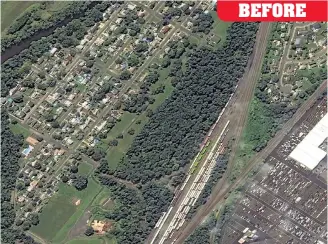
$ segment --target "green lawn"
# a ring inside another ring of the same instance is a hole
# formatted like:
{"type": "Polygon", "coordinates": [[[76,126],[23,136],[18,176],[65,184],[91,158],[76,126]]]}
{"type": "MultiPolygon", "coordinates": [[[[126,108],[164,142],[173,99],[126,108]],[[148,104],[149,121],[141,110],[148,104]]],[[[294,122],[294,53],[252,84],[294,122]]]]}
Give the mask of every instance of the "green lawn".
{"type": "Polygon", "coordinates": [[[64,241],[71,228],[73,227],[77,220],[81,217],[85,210],[90,204],[101,188],[93,179],[89,178],[88,186],[85,190],[81,191],[77,191],[74,187],[63,183],[61,183],[59,187],[59,191],[51,198],[48,204],[44,207],[40,216],[40,221],[39,225],[32,227],[31,231],[42,238],[52,242],[53,243],[59,243],[64,241]],[[80,198],[81,202],[80,205],[77,206],[73,203],[80,198]]]}
{"type": "Polygon", "coordinates": [[[11,130],[14,134],[20,134],[24,136],[24,138],[26,138],[31,134],[30,131],[18,123],[16,124],[10,124],[9,126],[11,130]]]}
{"type": "Polygon", "coordinates": [[[238,146],[237,155],[231,176],[230,177],[233,181],[238,175],[247,162],[254,154],[254,148],[265,145],[271,139],[272,135],[271,135],[275,122],[271,114],[259,100],[254,97],[250,107],[249,117],[240,142],[238,146]]]}
{"type": "Polygon", "coordinates": [[[124,112],[122,116],[120,117],[121,121],[117,122],[115,125],[108,134],[107,139],[103,141],[108,142],[111,140],[115,139],[118,135],[123,133],[124,131],[128,129],[132,121],[135,117],[137,115],[128,112],[124,112]]]}
{"type": "Polygon", "coordinates": [[[28,8],[32,5],[36,3],[35,1],[1,1],[1,33],[7,28],[11,25],[12,22],[28,8]]]}
{"type": "Polygon", "coordinates": [[[138,116],[135,113],[134,116],[135,120],[128,126],[123,134],[123,139],[119,139],[118,142],[118,146],[110,148],[107,153],[107,159],[109,163],[109,167],[112,169],[115,169],[119,162],[121,158],[125,155],[132,143],[134,138],[141,130],[143,126],[147,123],[148,119],[145,115],[146,114],[142,114],[138,116]],[[134,135],[130,135],[127,131],[132,128],[136,131],[134,135]],[[135,123],[139,120],[141,120],[140,124],[135,123]]]}
{"type": "Polygon", "coordinates": [[[79,175],[88,176],[91,172],[93,168],[94,167],[90,164],[86,162],[81,162],[78,167],[78,171],[79,175]]]}
{"type": "Polygon", "coordinates": [[[214,27],[212,32],[217,35],[221,37],[221,42],[224,42],[227,34],[227,31],[228,27],[233,23],[231,22],[225,22],[218,19],[217,14],[215,11],[212,11],[211,14],[213,16],[214,22],[214,27]]]}
{"type": "Polygon", "coordinates": [[[23,13],[28,9],[33,8],[37,8],[40,14],[41,18],[41,20],[37,22],[35,20],[32,24],[40,23],[42,21],[47,21],[52,15],[56,14],[61,11],[68,6],[71,2],[69,1],[55,1],[49,2],[46,4],[46,8],[44,10],[40,9],[40,2],[34,1],[7,1],[3,2],[2,0],[1,5],[1,33],[12,24],[15,19],[16,19],[23,13]]]}
{"type": "Polygon", "coordinates": [[[109,199],[110,195],[111,194],[109,189],[106,186],[94,199],[92,202],[91,206],[101,206],[109,199]]]}
{"type": "Polygon", "coordinates": [[[84,238],[72,240],[66,243],[67,244],[103,244],[107,243],[102,239],[97,237],[93,238],[84,238]]]}
{"type": "Polygon", "coordinates": [[[116,240],[114,238],[110,239],[109,239],[106,237],[92,236],[94,237],[86,238],[88,237],[82,238],[78,238],[65,243],[66,244],[117,244],[116,240]]]}

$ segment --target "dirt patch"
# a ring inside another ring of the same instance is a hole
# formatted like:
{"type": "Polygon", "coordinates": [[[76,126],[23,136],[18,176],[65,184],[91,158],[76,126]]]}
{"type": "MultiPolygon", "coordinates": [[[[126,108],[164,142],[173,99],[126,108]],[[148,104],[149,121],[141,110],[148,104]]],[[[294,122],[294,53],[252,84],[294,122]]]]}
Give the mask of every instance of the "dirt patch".
{"type": "Polygon", "coordinates": [[[291,94],[292,90],[292,86],[293,85],[287,84],[282,87],[281,88],[282,92],[287,95],[290,94],[291,94]]]}
{"type": "Polygon", "coordinates": [[[72,204],[76,206],[80,205],[81,201],[81,200],[75,197],[72,199],[72,204]]]}

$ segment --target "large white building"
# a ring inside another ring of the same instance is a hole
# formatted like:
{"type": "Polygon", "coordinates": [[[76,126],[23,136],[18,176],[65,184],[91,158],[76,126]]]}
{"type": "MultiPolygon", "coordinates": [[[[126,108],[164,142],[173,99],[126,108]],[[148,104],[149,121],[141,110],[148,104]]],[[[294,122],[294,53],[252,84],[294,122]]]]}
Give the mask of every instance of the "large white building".
{"type": "Polygon", "coordinates": [[[328,135],[328,114],[326,114],[315,126],[297,146],[292,152],[289,157],[295,160],[304,166],[312,170],[324,159],[327,154],[327,152],[318,147],[327,139],[328,135]]]}

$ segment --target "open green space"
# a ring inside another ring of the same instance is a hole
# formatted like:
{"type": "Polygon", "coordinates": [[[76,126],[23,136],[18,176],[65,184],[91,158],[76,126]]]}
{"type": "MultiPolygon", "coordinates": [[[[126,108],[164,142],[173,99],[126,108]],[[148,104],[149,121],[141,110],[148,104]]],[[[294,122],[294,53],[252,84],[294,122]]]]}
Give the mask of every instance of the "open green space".
{"type": "Polygon", "coordinates": [[[39,14],[41,18],[40,21],[34,21],[31,25],[37,25],[48,19],[53,15],[60,11],[71,3],[70,1],[57,1],[47,2],[44,9],[40,9],[41,2],[33,1],[1,1],[1,33],[12,24],[21,14],[30,9],[34,8],[38,9],[39,14]]]}
{"type": "MultiPolygon", "coordinates": [[[[128,126],[125,127],[125,130],[118,131],[118,132],[122,132],[117,134],[123,134],[123,138],[122,139],[118,139],[118,144],[116,147],[112,147],[108,150],[107,155],[107,159],[109,163],[109,167],[112,169],[115,169],[121,159],[125,154],[129,148],[132,143],[134,138],[141,130],[148,120],[148,118],[143,114],[139,115],[126,112],[126,113],[130,115],[125,118],[130,117],[129,125],[126,120],[124,123],[128,126]],[[130,129],[134,129],[136,134],[132,135],[126,132],[130,129]],[[141,122],[140,124],[136,124],[139,119],[141,122]]],[[[120,124],[123,120],[119,122],[120,124]]]]}
{"type": "Polygon", "coordinates": [[[103,141],[108,142],[114,139],[128,129],[130,125],[132,120],[135,118],[135,114],[124,112],[120,118],[120,121],[116,123],[114,127],[109,132],[106,140],[103,141]]]}
{"type": "Polygon", "coordinates": [[[250,108],[248,120],[243,132],[242,136],[236,155],[237,155],[231,176],[231,180],[234,180],[239,174],[247,162],[254,154],[257,149],[259,150],[262,146],[265,146],[272,136],[272,131],[275,121],[272,115],[260,101],[256,97],[252,101],[250,108]]]}
{"type": "Polygon", "coordinates": [[[108,237],[104,237],[94,236],[96,237],[84,238],[78,238],[65,243],[66,244],[117,244],[116,240],[114,238],[110,239],[106,238],[108,237]]]}
{"type": "Polygon", "coordinates": [[[40,221],[39,225],[32,227],[31,231],[37,235],[53,243],[58,243],[64,241],[67,235],[76,222],[82,215],[91,202],[98,193],[101,188],[93,179],[89,178],[88,187],[82,191],[78,191],[72,186],[66,185],[68,184],[61,183],[59,187],[59,191],[50,199],[48,204],[44,207],[40,216],[40,221]],[[76,202],[80,199],[80,204],[76,206],[76,202]]]}
{"type": "Polygon", "coordinates": [[[217,15],[216,11],[211,11],[211,14],[214,20],[213,28],[212,32],[217,35],[221,37],[221,43],[224,43],[226,39],[227,31],[228,27],[233,23],[231,22],[227,22],[220,20],[217,16],[217,15]]]}
{"type": "Polygon", "coordinates": [[[103,206],[109,198],[111,193],[110,194],[110,190],[107,188],[103,188],[101,192],[96,196],[92,202],[91,206],[93,207],[96,206],[103,206]]]}
{"type": "Polygon", "coordinates": [[[24,138],[26,138],[31,134],[30,131],[18,123],[14,124],[10,124],[9,126],[11,130],[14,134],[20,134],[24,136],[24,138]]]}
{"type": "Polygon", "coordinates": [[[85,244],[83,243],[88,244],[102,244],[106,243],[103,239],[96,237],[94,238],[82,238],[73,240],[66,243],[67,244],[85,244]]]}
{"type": "Polygon", "coordinates": [[[35,1],[1,1],[1,33],[7,28],[8,28],[15,19],[19,16],[28,8],[32,5],[36,3],[35,1]]]}
{"type": "Polygon", "coordinates": [[[78,167],[78,171],[79,175],[88,176],[91,172],[93,168],[94,167],[90,164],[86,162],[81,162],[78,167]]]}

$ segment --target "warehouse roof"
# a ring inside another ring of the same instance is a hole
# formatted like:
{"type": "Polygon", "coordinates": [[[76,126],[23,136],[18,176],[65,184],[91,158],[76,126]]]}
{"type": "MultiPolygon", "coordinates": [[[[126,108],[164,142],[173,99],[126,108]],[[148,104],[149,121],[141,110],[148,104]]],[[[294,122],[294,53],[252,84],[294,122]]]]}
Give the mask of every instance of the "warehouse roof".
{"type": "Polygon", "coordinates": [[[301,142],[297,146],[292,152],[289,156],[306,167],[312,170],[318,165],[320,161],[324,159],[327,154],[327,152],[318,147],[328,138],[328,114],[326,114],[315,126],[301,142]]]}

